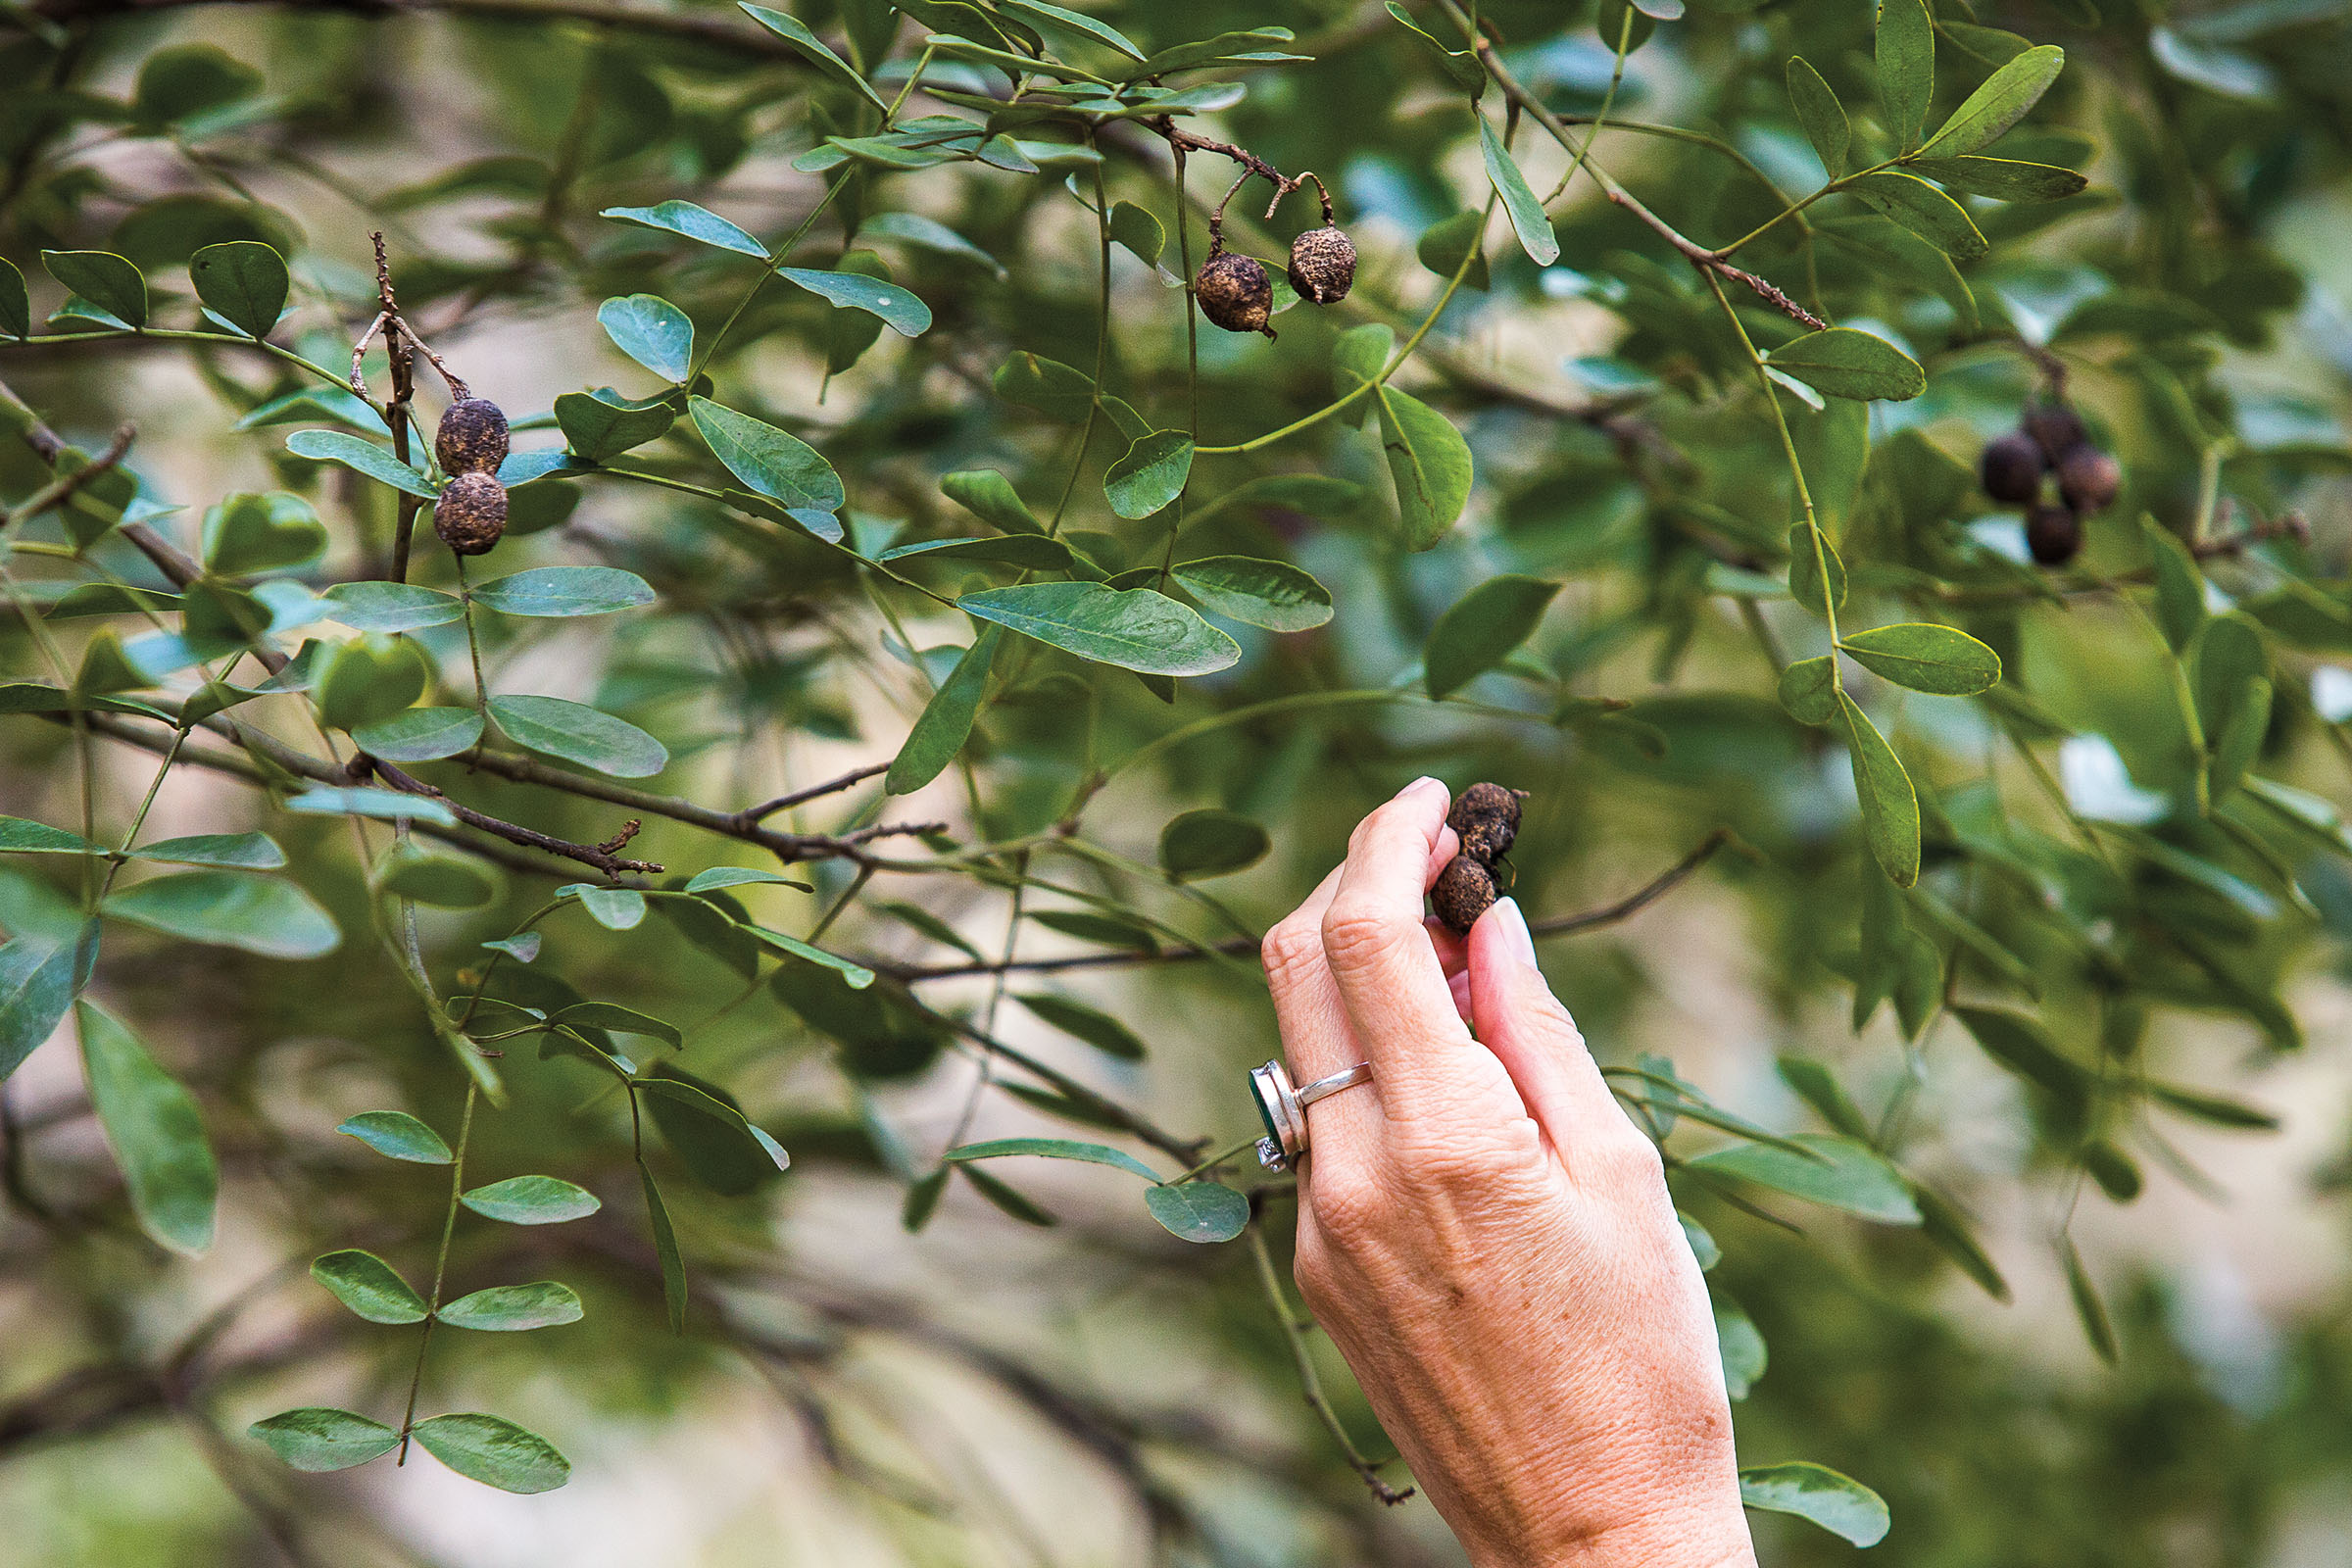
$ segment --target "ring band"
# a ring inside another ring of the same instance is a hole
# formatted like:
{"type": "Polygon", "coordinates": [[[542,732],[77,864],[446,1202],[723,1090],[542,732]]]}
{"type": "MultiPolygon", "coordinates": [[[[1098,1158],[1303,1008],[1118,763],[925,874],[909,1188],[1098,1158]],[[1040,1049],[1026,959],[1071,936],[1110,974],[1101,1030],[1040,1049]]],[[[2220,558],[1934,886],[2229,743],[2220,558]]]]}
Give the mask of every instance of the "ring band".
{"type": "Polygon", "coordinates": [[[1268,1135],[1255,1146],[1261,1165],[1268,1170],[1282,1171],[1308,1149],[1308,1133],[1305,1109],[1316,1102],[1338,1092],[1370,1082],[1374,1072],[1366,1061],[1316,1080],[1300,1088],[1294,1088],[1283,1061],[1275,1058],[1250,1071],[1251,1094],[1268,1135]]]}

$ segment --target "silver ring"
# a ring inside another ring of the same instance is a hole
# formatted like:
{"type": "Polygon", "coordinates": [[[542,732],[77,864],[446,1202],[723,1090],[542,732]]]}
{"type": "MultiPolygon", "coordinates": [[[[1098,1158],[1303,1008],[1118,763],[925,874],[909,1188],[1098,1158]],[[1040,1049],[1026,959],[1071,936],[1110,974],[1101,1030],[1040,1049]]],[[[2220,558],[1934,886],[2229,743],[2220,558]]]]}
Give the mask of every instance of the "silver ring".
{"type": "Polygon", "coordinates": [[[1306,1107],[1337,1092],[1370,1082],[1374,1072],[1367,1061],[1315,1080],[1302,1088],[1294,1088],[1283,1062],[1275,1058],[1250,1071],[1252,1097],[1268,1134],[1255,1147],[1261,1165],[1268,1170],[1282,1171],[1308,1149],[1306,1107]]]}

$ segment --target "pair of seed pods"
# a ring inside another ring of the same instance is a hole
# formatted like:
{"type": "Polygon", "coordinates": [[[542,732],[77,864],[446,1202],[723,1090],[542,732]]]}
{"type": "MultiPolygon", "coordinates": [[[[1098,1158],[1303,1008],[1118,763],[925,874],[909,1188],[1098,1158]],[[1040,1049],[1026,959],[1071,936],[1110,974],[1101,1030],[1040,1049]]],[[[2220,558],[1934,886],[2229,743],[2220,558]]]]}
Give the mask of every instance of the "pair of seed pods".
{"type": "MultiPolygon", "coordinates": [[[[1194,290],[1203,313],[1214,325],[1233,332],[1262,332],[1270,338],[1276,335],[1269,323],[1272,307],[1272,283],[1264,266],[1251,257],[1223,250],[1218,238],[1194,278],[1194,290]]],[[[1347,233],[1329,222],[1320,227],[1303,231],[1292,243],[1287,276],[1298,296],[1315,305],[1333,304],[1345,298],[1352,284],[1357,253],[1347,233]]]]}
{"type": "Polygon", "coordinates": [[[436,429],[435,450],[440,466],[452,476],[434,504],[434,530],[456,555],[472,556],[487,553],[502,537],[508,517],[508,497],[497,475],[510,448],[509,421],[501,409],[488,399],[465,398],[450,405],[436,429]]]}
{"type": "Polygon", "coordinates": [[[1465,935],[1498,896],[1494,871],[1515,841],[1525,794],[1488,781],[1472,785],[1453,801],[1446,822],[1456,833],[1461,850],[1444,868],[1430,893],[1434,912],[1455,933],[1465,935]]]}

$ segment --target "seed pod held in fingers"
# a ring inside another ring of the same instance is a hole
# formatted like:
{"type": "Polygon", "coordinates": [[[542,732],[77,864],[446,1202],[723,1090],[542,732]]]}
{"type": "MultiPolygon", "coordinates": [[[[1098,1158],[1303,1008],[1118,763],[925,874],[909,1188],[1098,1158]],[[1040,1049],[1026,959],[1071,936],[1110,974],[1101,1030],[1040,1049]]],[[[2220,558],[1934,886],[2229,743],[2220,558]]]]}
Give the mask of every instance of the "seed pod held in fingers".
{"type": "Polygon", "coordinates": [[[2072,449],[2086,440],[2086,430],[2082,420],[2073,408],[2062,402],[2038,398],[2027,406],[2021,419],[2021,428],[2034,439],[2040,448],[2048,464],[2055,466],[2072,449]]]}
{"type": "Polygon", "coordinates": [[[1287,278],[1300,298],[1318,306],[1343,301],[1351,286],[1356,265],[1356,250],[1348,236],[1335,225],[1327,223],[1321,227],[1303,231],[1295,238],[1291,248],[1287,278]]]}
{"type": "Polygon", "coordinates": [[[1510,850],[1518,830],[1523,793],[1488,781],[1471,785],[1453,803],[1446,821],[1459,838],[1460,853],[1490,867],[1510,850]]]}
{"type": "Polygon", "coordinates": [[[2030,509],[2026,521],[2026,536],[2034,561],[2045,566],[2062,565],[2079,554],[2082,539],[2082,523],[2075,512],[2064,506],[2041,503],[2030,509]]]}
{"type": "Polygon", "coordinates": [[[1276,335],[1269,323],[1272,300],[1271,281],[1263,266],[1254,259],[1235,253],[1219,251],[1206,259],[1195,276],[1194,289],[1202,311],[1212,323],[1231,332],[1262,332],[1270,338],[1276,335]]]}
{"type": "Polygon", "coordinates": [[[2015,504],[2031,503],[2037,498],[2045,466],[2044,454],[2033,436],[2021,429],[2007,433],[1986,444],[1982,454],[1980,467],[1982,485],[1986,495],[1996,501],[2015,504]]]}
{"type": "Polygon", "coordinates": [[[2114,458],[2085,442],[2075,447],[2060,460],[2057,469],[2060,494],[2068,506],[2079,514],[2084,515],[2102,511],[2114,502],[2120,490],[2122,479],[2120,466],[2114,458]]]}
{"type": "Polygon", "coordinates": [[[1456,934],[1466,935],[1481,914],[1496,901],[1497,889],[1489,866],[1465,855],[1458,855],[1445,867],[1431,890],[1432,906],[1443,922],[1456,934]]]}
{"type": "Polygon", "coordinates": [[[467,398],[452,404],[438,424],[435,440],[436,457],[443,470],[452,475],[475,471],[494,472],[509,454],[509,421],[500,407],[487,399],[467,398]]]}
{"type": "Polygon", "coordinates": [[[457,556],[478,556],[491,550],[503,535],[508,515],[507,492],[492,472],[473,470],[459,473],[445,486],[434,506],[434,530],[457,556]]]}

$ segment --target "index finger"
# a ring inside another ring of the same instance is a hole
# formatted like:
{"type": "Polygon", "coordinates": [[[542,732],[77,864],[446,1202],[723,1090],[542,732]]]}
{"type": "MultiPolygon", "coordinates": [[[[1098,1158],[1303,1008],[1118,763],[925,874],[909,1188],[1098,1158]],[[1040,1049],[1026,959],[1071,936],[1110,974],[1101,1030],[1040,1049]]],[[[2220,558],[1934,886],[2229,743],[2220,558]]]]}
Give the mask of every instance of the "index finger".
{"type": "Polygon", "coordinates": [[[1370,814],[1357,829],[1321,926],[1326,958],[1355,1037],[1384,1086],[1384,1101],[1446,1074],[1454,1052],[1477,1049],[1458,1012],[1443,965],[1422,920],[1422,904],[1450,798],[1442,782],[1424,778],[1370,814]]]}

